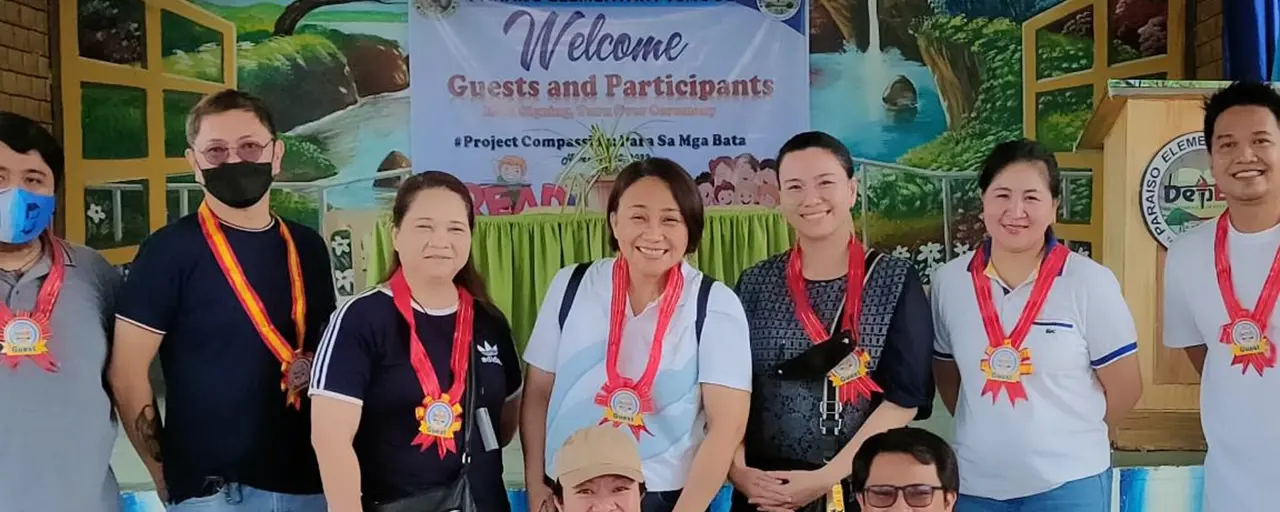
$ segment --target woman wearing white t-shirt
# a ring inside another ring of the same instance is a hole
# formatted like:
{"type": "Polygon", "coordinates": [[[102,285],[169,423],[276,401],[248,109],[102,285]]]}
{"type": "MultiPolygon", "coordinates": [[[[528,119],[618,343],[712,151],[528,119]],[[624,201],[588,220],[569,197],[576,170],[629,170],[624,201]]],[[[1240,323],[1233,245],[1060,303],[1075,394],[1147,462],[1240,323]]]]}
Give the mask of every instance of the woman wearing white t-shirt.
{"type": "Polygon", "coordinates": [[[1109,428],[1116,426],[1138,400],[1141,390],[1135,326],[1116,279],[1109,270],[1086,257],[1073,253],[1052,236],[1060,192],[1057,164],[1051,153],[1033,141],[1017,140],[997,145],[985,162],[979,178],[987,238],[974,253],[958,257],[937,269],[931,290],[935,327],[935,376],[945,405],[956,417],[955,447],[960,464],[961,486],[956,512],[1023,510],[1042,512],[1093,512],[1110,510],[1111,482],[1109,428]]]}
{"type": "Polygon", "coordinates": [[[556,450],[574,431],[601,423],[623,429],[638,440],[646,485],[643,512],[705,511],[724,482],[736,447],[743,436],[749,408],[751,371],[748,325],[740,302],[731,290],[683,262],[683,256],[696,251],[703,227],[703,205],[696,186],[685,170],[671,160],[652,158],[628,165],[617,177],[607,203],[610,243],[619,256],[563,269],[553,278],[523,357],[528,364],[520,425],[530,509],[535,512],[550,504],[551,491],[544,477],[555,464],[556,450]]]}

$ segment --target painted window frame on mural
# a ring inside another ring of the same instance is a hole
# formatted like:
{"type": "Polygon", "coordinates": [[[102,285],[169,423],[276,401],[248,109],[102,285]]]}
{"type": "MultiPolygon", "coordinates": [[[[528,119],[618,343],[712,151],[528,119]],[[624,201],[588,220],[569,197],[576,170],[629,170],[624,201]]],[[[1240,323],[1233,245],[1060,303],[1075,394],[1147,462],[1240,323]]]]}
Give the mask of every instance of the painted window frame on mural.
{"type": "MultiPolygon", "coordinates": [[[[1081,128],[1105,93],[1108,80],[1154,77],[1176,80],[1184,79],[1185,23],[1186,7],[1182,1],[1168,1],[1165,16],[1165,46],[1164,53],[1138,57],[1126,56],[1124,61],[1113,63],[1113,34],[1110,26],[1116,0],[1067,0],[1025,21],[1022,28],[1023,56],[1023,116],[1024,136],[1038,141],[1038,124],[1041,120],[1040,100],[1050,94],[1065,94],[1091,87],[1091,102],[1079,118],[1081,128]],[[1088,28],[1092,38],[1092,54],[1087,56],[1086,64],[1064,73],[1051,73],[1039,68],[1040,48],[1039,37],[1067,23],[1085,11],[1092,17],[1088,28]]],[[[1103,159],[1101,151],[1075,150],[1080,134],[1076,132],[1070,141],[1070,148],[1055,147],[1055,155],[1061,168],[1093,171],[1088,188],[1091,199],[1087,220],[1061,215],[1054,232],[1077,250],[1083,250],[1095,259],[1101,260],[1103,248],[1103,181],[1100,177],[1103,159]]],[[[1064,178],[1062,185],[1064,200],[1069,193],[1076,178],[1064,178]]]]}
{"type": "MultiPolygon", "coordinates": [[[[66,183],[63,188],[64,238],[77,243],[89,245],[88,222],[91,213],[96,224],[110,217],[115,242],[121,242],[124,227],[121,195],[142,193],[145,197],[146,233],[152,233],[167,223],[168,178],[191,171],[183,156],[168,156],[175,150],[166,151],[165,93],[201,95],[236,86],[236,28],[233,23],[184,0],[131,0],[142,3],[144,23],[141,29],[144,46],[140,67],[81,56],[80,50],[80,1],[64,2],[59,11],[59,44],[63,49],[60,70],[61,97],[64,123],[63,140],[66,151],[66,183]],[[86,106],[82,100],[87,84],[94,88],[111,87],[125,88],[145,92],[145,153],[118,158],[85,158],[85,135],[82,122],[86,106]],[[221,80],[207,80],[183,74],[180,69],[166,70],[163,39],[163,19],[198,25],[220,50],[221,80]],[[109,198],[107,211],[95,202],[92,212],[87,208],[86,189],[109,198]]],[[[137,250],[137,244],[126,241],[109,247],[96,247],[113,265],[131,262],[137,250]]]]}

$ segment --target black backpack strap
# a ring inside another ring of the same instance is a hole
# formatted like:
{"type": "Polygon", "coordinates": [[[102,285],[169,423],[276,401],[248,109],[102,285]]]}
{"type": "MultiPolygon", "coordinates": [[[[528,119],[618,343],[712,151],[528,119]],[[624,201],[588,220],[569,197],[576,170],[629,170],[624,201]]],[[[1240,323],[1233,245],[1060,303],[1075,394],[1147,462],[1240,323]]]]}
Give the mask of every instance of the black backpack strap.
{"type": "Polygon", "coordinates": [[[577,291],[586,272],[592,263],[580,263],[575,266],[572,272],[563,297],[559,313],[559,324],[562,330],[573,304],[577,291]]]}
{"type": "Polygon", "coordinates": [[[716,282],[714,278],[704,273],[702,276],[697,298],[696,322],[695,327],[697,340],[700,344],[703,328],[707,314],[709,298],[712,288],[716,282]]]}

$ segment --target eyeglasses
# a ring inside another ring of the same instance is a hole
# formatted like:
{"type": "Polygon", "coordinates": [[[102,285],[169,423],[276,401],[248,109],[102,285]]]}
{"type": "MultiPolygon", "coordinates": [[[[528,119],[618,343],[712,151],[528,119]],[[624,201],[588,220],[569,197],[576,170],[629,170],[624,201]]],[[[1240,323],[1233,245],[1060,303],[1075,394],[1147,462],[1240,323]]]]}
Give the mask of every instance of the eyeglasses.
{"type": "Polygon", "coordinates": [[[922,484],[906,485],[907,486],[875,485],[868,486],[862,491],[864,500],[869,507],[885,508],[893,506],[897,501],[900,494],[908,506],[918,508],[929,507],[933,502],[935,491],[942,490],[942,487],[922,484]]]}
{"type": "MultiPolygon", "coordinates": [[[[250,140],[244,141],[235,147],[235,153],[243,162],[258,162],[262,156],[266,148],[274,139],[271,139],[265,144],[250,140]]],[[[212,166],[219,166],[228,161],[232,152],[231,148],[224,145],[216,144],[205,149],[201,153],[207,162],[212,166]]]]}

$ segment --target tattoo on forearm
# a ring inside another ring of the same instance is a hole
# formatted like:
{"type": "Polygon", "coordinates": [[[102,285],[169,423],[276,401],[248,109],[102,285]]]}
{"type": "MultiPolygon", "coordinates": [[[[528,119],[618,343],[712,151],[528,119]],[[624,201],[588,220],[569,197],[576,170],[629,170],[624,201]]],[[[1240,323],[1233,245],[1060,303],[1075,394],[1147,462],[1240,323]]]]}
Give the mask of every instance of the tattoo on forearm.
{"type": "Polygon", "coordinates": [[[155,403],[145,406],[140,412],[135,421],[134,427],[140,439],[145,445],[148,453],[143,455],[149,455],[157,462],[162,462],[162,458],[159,439],[162,428],[161,421],[157,405],[155,403]]]}

